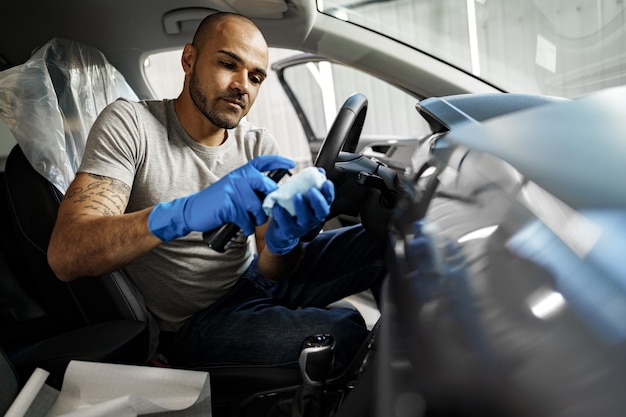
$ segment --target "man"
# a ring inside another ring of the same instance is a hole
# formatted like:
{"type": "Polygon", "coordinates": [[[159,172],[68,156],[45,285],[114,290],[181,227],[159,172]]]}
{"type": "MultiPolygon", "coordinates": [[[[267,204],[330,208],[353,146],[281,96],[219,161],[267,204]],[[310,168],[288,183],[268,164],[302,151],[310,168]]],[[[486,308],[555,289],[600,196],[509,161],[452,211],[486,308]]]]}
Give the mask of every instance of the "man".
{"type": "Polygon", "coordinates": [[[181,61],[185,76],[182,94],[174,100],[132,102],[120,99],[106,108],[92,127],[81,166],[62,203],[48,251],[49,264],[62,281],[97,275],[124,267],[141,291],[163,334],[168,334],[167,357],[174,366],[237,364],[296,366],[299,347],[305,337],[318,333],[332,333],[336,340],[336,368],[345,367],[367,333],[361,316],[349,309],[326,310],[322,307],[343,297],[379,285],[384,274],[381,245],[359,226],[321,235],[304,245],[299,238],[319,225],[328,214],[335,190],[329,181],[294,196],[295,217],[276,205],[269,221],[255,192],[270,193],[278,186],[262,172],[282,168],[295,168],[293,161],[280,157],[274,137],[242,120],[254,102],[267,73],[269,49],[259,29],[248,19],[240,15],[221,13],[208,16],[200,25],[191,44],[185,45],[181,61]],[[223,255],[212,250],[202,241],[202,234],[226,223],[236,223],[245,233],[223,255]],[[254,254],[247,236],[254,234],[258,256],[254,254]]]}

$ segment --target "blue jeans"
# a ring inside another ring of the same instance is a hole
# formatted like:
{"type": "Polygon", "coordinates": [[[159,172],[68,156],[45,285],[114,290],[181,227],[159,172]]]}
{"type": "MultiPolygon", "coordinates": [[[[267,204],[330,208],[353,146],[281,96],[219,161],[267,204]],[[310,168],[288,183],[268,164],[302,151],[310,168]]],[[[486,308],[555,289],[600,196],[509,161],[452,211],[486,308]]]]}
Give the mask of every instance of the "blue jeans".
{"type": "Polygon", "coordinates": [[[384,267],[385,242],[378,240],[359,225],[323,232],[310,242],[304,244],[305,253],[304,258],[290,277],[274,284],[262,276],[255,261],[225,296],[205,310],[196,313],[172,339],[168,355],[172,364],[176,366],[275,366],[296,368],[301,344],[306,337],[319,333],[331,333],[336,341],[334,370],[338,371],[348,365],[369,332],[360,313],[348,308],[325,309],[329,303],[371,288],[376,298],[386,271],[384,267]]]}

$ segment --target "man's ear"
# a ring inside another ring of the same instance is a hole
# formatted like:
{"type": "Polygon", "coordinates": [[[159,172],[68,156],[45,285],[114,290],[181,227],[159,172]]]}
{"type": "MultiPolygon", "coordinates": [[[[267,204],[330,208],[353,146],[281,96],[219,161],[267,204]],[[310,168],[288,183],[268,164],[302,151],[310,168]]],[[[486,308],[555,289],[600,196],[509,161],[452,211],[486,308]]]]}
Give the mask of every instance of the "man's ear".
{"type": "Polygon", "coordinates": [[[181,58],[181,62],[183,70],[184,70],[185,74],[190,74],[192,71],[195,64],[196,54],[196,49],[191,43],[187,43],[184,47],[181,58]]]}

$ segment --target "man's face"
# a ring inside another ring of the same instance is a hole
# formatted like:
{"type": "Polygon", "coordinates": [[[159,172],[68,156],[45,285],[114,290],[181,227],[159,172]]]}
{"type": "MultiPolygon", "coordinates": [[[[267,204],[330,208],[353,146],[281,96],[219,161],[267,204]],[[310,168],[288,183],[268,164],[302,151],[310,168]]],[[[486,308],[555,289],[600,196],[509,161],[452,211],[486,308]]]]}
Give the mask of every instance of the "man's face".
{"type": "Polygon", "coordinates": [[[256,99],[260,86],[265,79],[268,62],[267,45],[257,29],[245,22],[226,20],[219,29],[204,45],[200,50],[196,50],[195,61],[189,80],[189,93],[196,107],[213,124],[221,128],[233,129],[247,113],[256,99]]]}

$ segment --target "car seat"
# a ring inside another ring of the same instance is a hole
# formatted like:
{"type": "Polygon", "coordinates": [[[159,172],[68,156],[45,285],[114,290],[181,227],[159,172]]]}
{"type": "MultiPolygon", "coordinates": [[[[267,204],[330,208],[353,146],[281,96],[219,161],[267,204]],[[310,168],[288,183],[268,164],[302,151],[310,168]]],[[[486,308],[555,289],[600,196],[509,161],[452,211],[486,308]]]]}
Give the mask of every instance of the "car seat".
{"type": "MultiPolygon", "coordinates": [[[[141,296],[123,271],[64,283],[56,278],[47,263],[46,252],[59,204],[79,165],[89,128],[103,107],[121,95],[134,99],[134,94],[117,71],[107,62],[102,53],[88,46],[62,39],[54,39],[36,53],[27,65],[1,77],[3,86],[0,90],[0,116],[14,133],[18,144],[10,153],[6,166],[6,179],[12,216],[19,234],[18,244],[28,260],[23,273],[24,285],[50,315],[54,316],[70,330],[119,321],[144,324],[142,334],[133,336],[125,345],[116,341],[127,356],[113,355],[119,362],[146,363],[154,355],[158,337],[151,314],[147,310],[141,296]],[[143,343],[133,343],[141,336],[143,343]]],[[[280,391],[292,396],[302,379],[298,369],[244,366],[240,367],[203,368],[210,371],[214,414],[260,414],[256,400],[267,398],[275,402],[280,391]]],[[[16,367],[34,366],[46,360],[44,351],[34,349],[37,353],[17,357],[13,362],[16,367]]],[[[346,374],[334,379],[337,386],[343,385],[344,379],[351,378],[346,374]]],[[[364,345],[363,356],[369,348],[368,340],[364,345]]],[[[360,365],[360,360],[355,360],[354,370],[360,365]]],[[[57,370],[64,371],[62,363],[57,370]]],[[[114,345],[113,341],[101,341],[114,345]]]]}
{"type": "Polygon", "coordinates": [[[16,274],[20,285],[45,312],[53,330],[41,338],[98,324],[102,332],[94,332],[100,345],[96,349],[88,348],[88,340],[76,346],[75,339],[59,339],[56,346],[47,345],[46,351],[34,349],[18,349],[8,352],[19,374],[28,374],[38,363],[47,363],[52,375],[62,373],[69,360],[66,353],[98,360],[113,360],[143,362],[147,359],[151,325],[150,316],[141,301],[140,295],[128,282],[121,271],[88,280],[64,283],[56,278],[47,263],[47,247],[61,197],[72,179],[81,157],[89,128],[104,106],[121,95],[136,97],[123,79],[97,50],[63,39],[54,39],[35,53],[28,63],[7,70],[0,74],[0,116],[16,138],[17,144],[7,157],[4,176],[9,215],[12,221],[16,249],[24,260],[16,274]],[[98,353],[106,345],[105,351],[118,345],[119,352],[98,353]],[[100,94],[89,94],[96,86],[100,94]],[[119,328],[112,326],[117,321],[119,328]]]}

